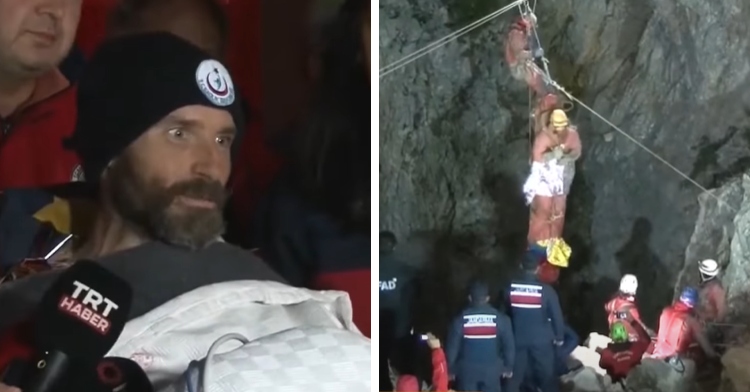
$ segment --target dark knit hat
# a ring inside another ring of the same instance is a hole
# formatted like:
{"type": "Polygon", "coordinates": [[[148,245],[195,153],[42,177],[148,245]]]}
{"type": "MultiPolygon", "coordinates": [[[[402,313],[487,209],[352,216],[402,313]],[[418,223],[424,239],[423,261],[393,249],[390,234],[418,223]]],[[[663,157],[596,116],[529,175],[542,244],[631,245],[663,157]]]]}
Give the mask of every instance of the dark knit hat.
{"type": "Polygon", "coordinates": [[[222,64],[192,44],[170,33],[157,32],[130,35],[105,42],[95,53],[79,82],[77,96],[78,115],[76,128],[73,136],[65,141],[65,146],[79,155],[87,182],[97,182],[108,163],[119,155],[150,127],[175,110],[189,105],[201,105],[225,110],[231,114],[239,133],[244,128],[244,120],[239,95],[227,70],[222,64]]]}

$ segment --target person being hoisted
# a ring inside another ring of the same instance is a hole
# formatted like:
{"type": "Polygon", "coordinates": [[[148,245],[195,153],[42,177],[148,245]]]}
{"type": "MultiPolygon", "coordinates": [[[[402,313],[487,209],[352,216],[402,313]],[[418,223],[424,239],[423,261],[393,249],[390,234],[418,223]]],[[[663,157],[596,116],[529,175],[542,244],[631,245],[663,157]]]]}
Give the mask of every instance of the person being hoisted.
{"type": "Polygon", "coordinates": [[[638,282],[637,277],[631,274],[626,274],[621,279],[618,291],[611,300],[606,303],[604,308],[607,315],[607,319],[610,331],[615,324],[620,324],[624,326],[627,332],[629,341],[634,342],[643,341],[650,342],[651,336],[655,336],[654,332],[644,325],[635,302],[635,298],[638,286],[638,282]]]}
{"type": "Polygon", "coordinates": [[[535,138],[532,149],[532,161],[531,172],[525,183],[523,188],[527,204],[531,204],[531,213],[528,236],[528,241],[532,244],[549,239],[560,238],[563,231],[567,197],[575,174],[575,162],[581,155],[582,146],[577,129],[569,123],[567,116],[563,110],[557,109],[551,113],[549,124],[545,124],[542,132],[535,138]]]}

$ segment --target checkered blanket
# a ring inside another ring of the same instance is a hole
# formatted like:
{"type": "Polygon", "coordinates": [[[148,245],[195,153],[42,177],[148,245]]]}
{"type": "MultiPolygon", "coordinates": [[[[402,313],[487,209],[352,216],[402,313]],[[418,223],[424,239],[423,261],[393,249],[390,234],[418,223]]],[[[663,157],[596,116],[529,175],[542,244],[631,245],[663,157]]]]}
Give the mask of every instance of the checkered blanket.
{"type": "MultiPolygon", "coordinates": [[[[346,293],[335,291],[313,291],[272,282],[252,281],[237,281],[206,286],[185,294],[128,323],[120,338],[108,355],[129,358],[139,364],[149,377],[157,391],[188,391],[186,380],[183,375],[191,362],[204,359],[215,342],[227,334],[240,335],[251,344],[240,344],[232,341],[222,342],[214,360],[209,360],[209,391],[265,391],[356,390],[370,390],[370,343],[353,325],[351,303],[346,293]],[[357,379],[364,388],[352,388],[357,379]]],[[[193,374],[204,370],[188,370],[188,376],[193,374]]]]}
{"type": "MultiPolygon", "coordinates": [[[[211,353],[201,361],[192,361],[182,379],[166,391],[180,392],[275,391],[301,392],[316,391],[337,392],[370,391],[370,345],[365,338],[344,330],[318,327],[299,327],[246,343],[241,347],[223,354],[211,353]]],[[[218,349],[232,338],[230,334],[227,339],[219,339],[211,348],[218,349]]]]}

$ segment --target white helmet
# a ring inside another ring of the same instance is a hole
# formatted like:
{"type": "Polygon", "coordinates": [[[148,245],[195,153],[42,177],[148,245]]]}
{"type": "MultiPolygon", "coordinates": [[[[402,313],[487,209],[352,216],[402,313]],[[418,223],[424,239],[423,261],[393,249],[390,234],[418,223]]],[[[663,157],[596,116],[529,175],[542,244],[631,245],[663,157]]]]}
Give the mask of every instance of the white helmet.
{"type": "Polygon", "coordinates": [[[619,289],[623,294],[634,295],[636,294],[638,286],[638,281],[636,276],[631,274],[627,274],[622,277],[620,282],[619,289]]]}
{"type": "Polygon", "coordinates": [[[718,275],[719,271],[719,265],[717,261],[712,259],[705,259],[699,263],[699,271],[703,276],[708,278],[712,278],[718,275]]]}

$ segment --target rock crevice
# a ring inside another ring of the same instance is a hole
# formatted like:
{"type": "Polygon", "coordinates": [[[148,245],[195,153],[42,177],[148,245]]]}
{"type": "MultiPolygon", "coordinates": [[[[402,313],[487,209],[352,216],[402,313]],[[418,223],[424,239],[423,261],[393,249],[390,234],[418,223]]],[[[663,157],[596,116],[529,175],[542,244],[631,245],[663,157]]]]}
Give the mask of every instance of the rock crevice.
{"type": "MultiPolygon", "coordinates": [[[[746,112],[750,98],[750,26],[743,22],[750,19],[750,4],[738,0],[701,2],[696,0],[642,0],[627,2],[588,0],[565,0],[537,3],[540,35],[551,64],[551,73],[564,87],[635,139],[642,147],[621,135],[579,105],[569,114],[580,128],[585,149],[571,194],[565,235],[575,250],[571,268],[562,277],[561,295],[566,303],[578,304],[565,310],[579,330],[601,329],[602,314],[590,310],[599,309],[622,273],[637,272],[642,282],[640,300],[647,321],[653,323],[661,307],[670,300],[684,260],[705,251],[696,246],[685,251],[700,215],[701,203],[708,203],[700,188],[644,150],[643,146],[706,189],[731,183],[750,167],[750,117],[746,112]]],[[[502,38],[515,14],[511,12],[380,79],[380,223],[403,239],[419,234],[420,259],[412,261],[434,269],[445,268],[461,273],[435,273],[447,280],[441,284],[462,288],[469,276],[490,271],[498,285],[523,244],[528,216],[519,188],[528,170],[528,90],[510,76],[502,58],[502,38]],[[461,249],[460,254],[436,254],[436,240],[446,249],[461,249]]],[[[380,0],[380,61],[382,67],[503,6],[486,0],[407,1],[380,0]]]]}

